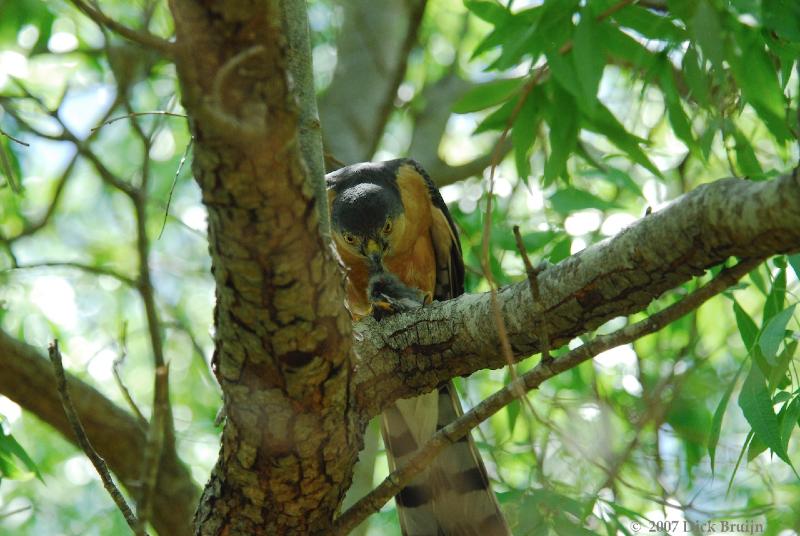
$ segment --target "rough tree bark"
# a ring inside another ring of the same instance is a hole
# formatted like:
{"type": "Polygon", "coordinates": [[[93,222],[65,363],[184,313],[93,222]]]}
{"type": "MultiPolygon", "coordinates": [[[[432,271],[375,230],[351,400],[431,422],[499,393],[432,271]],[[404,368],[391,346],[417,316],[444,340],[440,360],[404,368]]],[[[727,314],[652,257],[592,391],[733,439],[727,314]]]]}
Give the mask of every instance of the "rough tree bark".
{"type": "Polygon", "coordinates": [[[350,320],[344,308],[341,271],[319,233],[319,218],[314,206],[314,191],[298,147],[299,112],[288,73],[287,44],[278,1],[208,3],[174,0],[170,2],[176,25],[176,63],[195,140],[194,172],[208,210],[210,251],[217,292],[215,319],[216,370],[223,392],[227,417],[219,460],[205,489],[195,520],[199,534],[272,534],[321,532],[328,527],[350,481],[362,425],[351,420],[347,396],[352,367],[350,361],[350,320]]]}
{"type": "MultiPolygon", "coordinates": [[[[539,351],[539,335],[533,328],[545,323],[552,347],[557,347],[615,317],[643,311],[652,300],[732,256],[758,258],[800,250],[800,172],[770,181],[758,182],[729,178],[704,185],[644,218],[612,238],[589,247],[538,275],[542,303],[534,304],[527,279],[499,290],[497,300],[516,360],[539,351]]],[[[508,363],[498,349],[501,343],[493,318],[489,293],[469,294],[378,322],[368,318],[355,326],[355,352],[359,357],[351,394],[357,408],[372,416],[397,399],[428,392],[447,379],[487,368],[500,368],[508,363]]]]}
{"type": "MultiPolygon", "coordinates": [[[[289,76],[287,40],[277,0],[215,3],[170,0],[177,32],[174,54],[196,142],[195,173],[209,213],[209,238],[217,290],[215,360],[228,416],[220,456],[199,505],[196,520],[200,534],[324,533],[330,526],[351,477],[366,421],[395,399],[427,391],[443,380],[483,368],[503,366],[488,295],[469,295],[376,323],[370,319],[356,325],[354,334],[343,306],[342,275],[319,233],[313,186],[318,180],[303,161],[298,138],[301,120],[289,76]]],[[[537,351],[538,339],[532,328],[544,317],[553,344],[563,343],[613,317],[642,310],[652,299],[733,255],[759,257],[800,250],[800,180],[796,174],[768,182],[722,181],[705,186],[606,242],[591,247],[539,275],[543,302],[534,308],[526,281],[501,290],[497,298],[518,359],[537,351]]],[[[134,418],[76,379],[72,388],[90,438],[128,487],[137,479],[145,436],[134,418]]],[[[0,335],[0,390],[66,434],[70,434],[58,404],[49,367],[37,351],[0,335]]],[[[174,456],[164,456],[153,523],[161,534],[187,534],[185,506],[197,497],[187,471],[174,456]]],[[[410,26],[395,37],[404,44],[416,30],[410,26]]],[[[421,12],[424,1],[405,4],[412,14],[421,12]]],[[[367,128],[380,133],[386,115],[367,128]]],[[[349,161],[370,157],[371,150],[360,156],[340,155],[349,161]]],[[[378,134],[359,143],[377,144],[378,134]]],[[[380,94],[393,96],[397,86],[380,94]]]]}

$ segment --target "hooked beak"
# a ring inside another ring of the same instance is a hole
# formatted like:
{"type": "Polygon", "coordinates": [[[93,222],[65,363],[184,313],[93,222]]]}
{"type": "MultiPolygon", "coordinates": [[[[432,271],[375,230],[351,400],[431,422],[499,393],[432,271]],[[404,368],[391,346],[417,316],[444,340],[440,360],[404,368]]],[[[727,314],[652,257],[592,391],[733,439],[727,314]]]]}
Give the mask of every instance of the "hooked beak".
{"type": "Polygon", "coordinates": [[[364,253],[368,260],[369,270],[372,273],[376,273],[383,272],[382,257],[383,249],[379,243],[375,240],[370,240],[367,241],[364,253]]]}

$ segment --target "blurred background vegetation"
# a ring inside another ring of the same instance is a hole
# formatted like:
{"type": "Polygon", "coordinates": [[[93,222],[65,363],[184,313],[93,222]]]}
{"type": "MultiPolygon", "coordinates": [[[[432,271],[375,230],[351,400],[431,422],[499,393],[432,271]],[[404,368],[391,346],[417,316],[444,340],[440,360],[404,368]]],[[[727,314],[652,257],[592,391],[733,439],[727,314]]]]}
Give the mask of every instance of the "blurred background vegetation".
{"type": "MultiPolygon", "coordinates": [[[[417,0],[407,19],[391,21],[396,3],[309,1],[315,74],[327,151],[345,163],[408,156],[420,160],[437,180],[461,230],[469,293],[491,288],[480,262],[490,163],[496,159],[490,254],[491,276],[498,286],[526,277],[510,228],[519,224],[530,256],[553,263],[621,231],[625,226],[701,184],[731,176],[765,181],[797,165],[798,58],[800,54],[800,8],[794,0],[506,1],[417,0]],[[389,85],[389,106],[365,140],[332,126],[373,105],[352,85],[371,73],[384,81],[392,77],[381,70],[398,63],[399,77],[389,85]],[[371,26],[371,19],[412,36],[393,48],[371,26]]],[[[121,379],[146,417],[152,397],[153,336],[146,321],[149,298],[157,310],[170,377],[178,452],[202,486],[217,458],[219,431],[213,423],[222,399],[210,369],[213,290],[200,191],[190,175],[191,143],[172,64],[99,28],[66,1],[0,0],[0,329],[40,349],[58,337],[68,368],[122,406],[127,404],[113,376],[116,360],[121,379]],[[144,194],[131,196],[128,184],[144,194]]],[[[530,404],[513,403],[474,433],[516,534],[631,534],[631,520],[736,520],[763,524],[765,534],[790,536],[800,527],[800,480],[787,461],[800,465],[800,379],[794,358],[800,329],[794,307],[798,300],[800,255],[770,259],[726,294],[660,332],[614,350],[553,379],[529,396],[530,404]],[[756,423],[750,416],[755,407],[770,414],[756,423]]],[[[83,454],[50,427],[0,394],[0,534],[124,534],[128,530],[83,454]]],[[[107,2],[101,6],[114,20],[167,37],[173,29],[164,1],[107,2]]],[[[386,460],[373,428],[352,492],[362,494],[387,474],[386,460]]],[[[459,383],[465,405],[472,406],[508,381],[509,370],[482,371],[459,383]]],[[[373,534],[399,534],[392,503],[358,530],[373,534]]],[[[707,275],[663,296],[649,311],[671,303],[705,280],[707,275]]],[[[600,327],[602,333],[643,317],[644,313],[600,327]]]]}

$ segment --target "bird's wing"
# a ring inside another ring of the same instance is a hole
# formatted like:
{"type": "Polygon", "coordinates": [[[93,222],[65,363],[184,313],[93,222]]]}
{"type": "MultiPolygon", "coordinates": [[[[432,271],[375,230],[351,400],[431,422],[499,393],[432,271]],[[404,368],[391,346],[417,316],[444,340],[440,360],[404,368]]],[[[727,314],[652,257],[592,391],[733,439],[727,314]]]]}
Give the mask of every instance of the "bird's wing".
{"type": "Polygon", "coordinates": [[[447,206],[434,182],[420,164],[410,159],[403,159],[398,169],[397,176],[399,180],[422,180],[429,196],[432,222],[431,227],[431,236],[437,263],[436,286],[433,297],[440,300],[456,297],[464,293],[464,266],[462,252],[457,228],[447,206]]]}

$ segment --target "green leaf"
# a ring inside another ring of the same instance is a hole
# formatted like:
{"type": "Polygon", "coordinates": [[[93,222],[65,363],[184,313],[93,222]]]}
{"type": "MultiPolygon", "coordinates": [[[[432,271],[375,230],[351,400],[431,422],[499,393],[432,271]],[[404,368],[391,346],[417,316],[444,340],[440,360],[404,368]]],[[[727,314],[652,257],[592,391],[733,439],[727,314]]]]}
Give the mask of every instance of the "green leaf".
{"type": "Polygon", "coordinates": [[[673,42],[682,42],[686,37],[686,32],[682,29],[674,24],[672,19],[667,15],[661,15],[647,9],[634,5],[630,5],[614,13],[614,18],[619,24],[635,31],[648,39],[652,39],[673,42]]]}
{"type": "Polygon", "coordinates": [[[579,125],[577,107],[574,99],[566,92],[555,86],[551,110],[552,114],[548,121],[550,129],[549,137],[550,143],[550,153],[545,164],[544,173],[544,184],[550,184],[558,177],[565,173],[567,160],[576,147],[579,130],[579,125]]]}
{"type": "Polygon", "coordinates": [[[510,435],[513,436],[515,425],[521,409],[521,404],[519,400],[515,398],[507,407],[507,413],[509,432],[510,435]]]}
{"type": "Polygon", "coordinates": [[[606,201],[588,192],[571,187],[565,187],[555,192],[549,199],[550,203],[554,210],[562,214],[566,215],[576,211],[593,208],[602,210],[620,208],[616,203],[606,201]]]}
{"type": "Polygon", "coordinates": [[[672,69],[672,65],[669,61],[665,59],[662,65],[660,79],[663,92],[669,120],[677,137],[684,142],[693,153],[697,152],[698,146],[692,132],[690,121],[682,106],[681,99],[676,86],[672,69]]]}
{"type": "Polygon", "coordinates": [[[737,84],[746,100],[750,103],[767,126],[775,138],[780,142],[785,142],[791,138],[791,134],[788,129],[784,118],[786,105],[785,98],[774,65],[765,51],[763,39],[753,31],[743,30],[735,34],[737,47],[729,47],[727,58],[737,84]]]}
{"type": "Polygon", "coordinates": [[[470,113],[488,108],[504,102],[511,98],[518,91],[525,78],[513,78],[511,79],[499,79],[489,82],[477,85],[471,89],[453,105],[452,111],[455,113],[470,113]]]}
{"type": "Polygon", "coordinates": [[[726,491],[726,495],[730,493],[734,479],[743,458],[743,457],[754,437],[752,430],[747,434],[744,444],[743,444],[732,472],[731,473],[726,491]]]}
{"type": "Polygon", "coordinates": [[[20,163],[15,153],[11,148],[12,142],[4,136],[0,135],[0,175],[4,176],[6,182],[15,193],[19,193],[23,190],[22,181],[22,175],[20,163]]]}
{"type": "Polygon", "coordinates": [[[711,81],[704,70],[701,68],[700,60],[696,48],[690,45],[683,57],[682,66],[686,82],[690,90],[690,96],[694,98],[698,103],[704,106],[708,106],[710,102],[709,88],[711,87],[711,81]]]}
{"type": "Polygon", "coordinates": [[[489,50],[492,50],[498,47],[503,47],[508,38],[508,31],[507,27],[512,25],[510,24],[506,24],[495,27],[482,41],[481,40],[473,51],[471,58],[473,60],[489,50]]]}
{"type": "Polygon", "coordinates": [[[564,238],[556,243],[551,250],[548,259],[551,263],[556,264],[562,260],[570,256],[571,244],[571,236],[565,236],[564,238]]]}
{"type": "Polygon", "coordinates": [[[524,102],[514,123],[512,131],[512,139],[514,150],[516,167],[518,175],[521,179],[525,180],[529,177],[531,169],[530,162],[530,154],[536,135],[540,121],[540,114],[541,106],[538,105],[536,95],[542,93],[534,89],[524,102]]]}
{"type": "Polygon", "coordinates": [[[516,103],[516,99],[511,99],[487,116],[476,128],[473,134],[477,134],[492,130],[504,130],[508,123],[516,103]]]}
{"type": "Polygon", "coordinates": [[[486,70],[492,70],[503,71],[514,68],[522,62],[525,57],[537,58],[545,44],[538,32],[539,22],[544,11],[541,5],[530,9],[524,10],[515,14],[506,22],[497,25],[492,33],[475,50],[473,57],[495,46],[501,46],[501,54],[486,70]]]}
{"type": "Polygon", "coordinates": [[[714,475],[715,469],[715,454],[721,430],[722,421],[731,396],[740,375],[744,368],[745,360],[739,368],[726,389],[717,407],[713,416],[708,439],[708,447],[712,476],[714,475]]]}
{"type": "Polygon", "coordinates": [[[750,443],[749,447],[747,451],[747,458],[748,462],[753,461],[756,457],[767,449],[767,445],[762,442],[758,437],[754,435],[750,443]]]}
{"type": "Polygon", "coordinates": [[[744,310],[734,298],[734,312],[738,329],[744,345],[748,352],[752,349],[756,341],[759,331],[756,324],[753,320],[744,310]]]}
{"type": "Polygon", "coordinates": [[[718,14],[707,0],[702,0],[697,2],[697,6],[693,16],[690,22],[690,27],[696,42],[698,43],[705,59],[710,61],[719,74],[722,72],[722,65],[724,58],[724,38],[721,25],[718,14]]]}
{"type": "Polygon", "coordinates": [[[653,52],[649,50],[640,42],[621,30],[618,26],[610,24],[602,24],[597,26],[598,39],[602,40],[605,51],[613,57],[622,59],[627,62],[645,72],[649,71],[656,61],[657,57],[653,52]]]}
{"type": "Polygon", "coordinates": [[[579,23],[576,28],[573,40],[573,49],[572,53],[583,104],[587,108],[592,109],[597,101],[597,93],[605,65],[605,60],[602,41],[598,39],[596,27],[598,23],[588,8],[582,9],[579,23]]]}
{"type": "Polygon", "coordinates": [[[783,388],[791,384],[790,379],[787,374],[788,368],[792,361],[797,348],[800,341],[795,340],[791,340],[785,344],[783,351],[778,356],[776,364],[770,372],[768,377],[769,381],[769,389],[771,391],[777,388],[783,388]]]}
{"type": "Polygon", "coordinates": [[[777,417],[773,409],[770,395],[767,390],[765,379],[759,367],[752,363],[738,399],[738,403],[755,436],[765,444],[787,463],[792,465],[781,440],[780,431],[777,417]]]}
{"type": "Polygon", "coordinates": [[[486,22],[497,25],[507,21],[512,15],[504,6],[494,1],[465,0],[464,5],[469,11],[486,22]]]}
{"type": "Polygon", "coordinates": [[[575,98],[580,99],[582,95],[580,91],[580,84],[574,63],[569,61],[561,54],[557,51],[547,51],[546,56],[548,65],[554,78],[562,90],[564,90],[575,98]]]}
{"type": "Polygon", "coordinates": [[[781,433],[784,449],[788,449],[788,444],[793,430],[798,424],[798,420],[800,420],[800,396],[796,396],[784,409],[782,412],[781,429],[781,433]]]}
{"type": "MultiPolygon", "coordinates": [[[[11,463],[10,457],[13,455],[21,461],[29,471],[35,475],[40,481],[44,482],[40,473],[36,465],[27,453],[18,442],[14,439],[12,435],[5,433],[0,427],[0,457],[5,456],[9,457],[9,463],[11,463]]],[[[8,475],[9,478],[15,478],[8,475]]]]}
{"type": "Polygon", "coordinates": [[[20,29],[29,24],[35,26],[38,31],[38,37],[30,52],[30,56],[46,53],[50,53],[47,45],[50,38],[55,17],[50,11],[49,2],[24,2],[7,1],[0,3],[0,11],[2,15],[0,22],[0,40],[16,44],[17,35],[20,29]]]}
{"type": "Polygon", "coordinates": [[[760,265],[752,270],[748,275],[750,279],[757,288],[766,296],[768,295],[767,287],[766,282],[761,272],[762,266],[764,265],[760,265]]]}
{"type": "Polygon", "coordinates": [[[764,356],[772,363],[776,356],[779,345],[785,337],[786,327],[789,321],[793,316],[796,304],[793,304],[782,311],[770,319],[766,326],[762,330],[759,339],[759,346],[764,356]]]}
{"type": "Polygon", "coordinates": [[[609,183],[613,184],[623,190],[627,190],[635,194],[640,197],[644,196],[638,184],[632,179],[628,173],[613,167],[607,167],[601,170],[587,170],[581,174],[588,177],[595,177],[609,183]]]}
{"type": "Polygon", "coordinates": [[[764,25],[773,30],[781,37],[789,41],[800,42],[800,4],[794,0],[763,0],[763,7],[762,9],[764,25]]]}
{"type": "Polygon", "coordinates": [[[603,135],[623,151],[636,163],[647,169],[657,176],[663,179],[662,173],[649,159],[639,146],[640,143],[647,143],[647,141],[635,136],[627,131],[606,106],[599,102],[593,111],[585,110],[588,122],[586,126],[588,129],[603,135]]]}
{"type": "Polygon", "coordinates": [[[711,121],[702,134],[699,139],[699,144],[703,158],[707,161],[711,153],[712,145],[717,133],[720,129],[718,124],[714,121],[711,121]]]}
{"type": "Polygon", "coordinates": [[[762,319],[762,328],[767,325],[771,318],[784,309],[786,289],[786,270],[782,266],[779,270],[774,279],[769,293],[765,302],[762,319]]]}
{"type": "Polygon", "coordinates": [[[20,469],[14,462],[10,455],[0,452],[0,477],[2,477],[14,480],[26,480],[30,478],[31,474],[20,469]]]}
{"type": "MultiPolygon", "coordinates": [[[[539,250],[552,241],[557,236],[556,232],[548,230],[549,231],[542,231],[522,232],[522,240],[526,251],[530,253],[539,250]]],[[[509,251],[517,251],[516,241],[510,233],[502,233],[491,240],[504,250],[509,251]]]]}
{"type": "Polygon", "coordinates": [[[736,160],[741,172],[748,177],[759,176],[763,175],[763,170],[761,167],[754,150],[748,139],[743,135],[739,129],[734,127],[733,132],[735,143],[736,160]]]}
{"type": "Polygon", "coordinates": [[[791,255],[787,256],[788,263],[790,264],[797,278],[800,279],[800,254],[791,255]]]}

